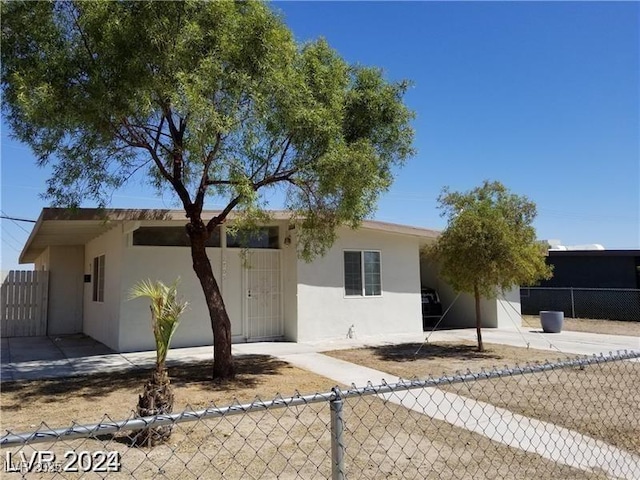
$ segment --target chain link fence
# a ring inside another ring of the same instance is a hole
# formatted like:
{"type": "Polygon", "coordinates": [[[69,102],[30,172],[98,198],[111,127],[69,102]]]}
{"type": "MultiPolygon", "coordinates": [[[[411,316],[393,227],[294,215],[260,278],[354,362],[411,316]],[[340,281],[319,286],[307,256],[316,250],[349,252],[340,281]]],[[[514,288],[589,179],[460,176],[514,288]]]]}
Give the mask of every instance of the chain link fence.
{"type": "Polygon", "coordinates": [[[93,425],[76,425],[63,429],[51,429],[44,423],[37,431],[19,434],[8,432],[0,440],[6,478],[110,478],[161,479],[262,478],[405,479],[574,478],[640,479],[640,352],[624,353],[448,376],[347,389],[334,388],[331,392],[218,407],[163,416],[115,421],[107,417],[93,425]],[[173,432],[168,443],[152,447],[135,446],[135,438],[142,429],[170,426],[173,432]]]}
{"type": "Polygon", "coordinates": [[[640,289],[576,288],[521,287],[520,292],[522,313],[528,315],[538,315],[540,311],[548,310],[563,311],[566,317],[634,321],[640,321],[640,289]]]}

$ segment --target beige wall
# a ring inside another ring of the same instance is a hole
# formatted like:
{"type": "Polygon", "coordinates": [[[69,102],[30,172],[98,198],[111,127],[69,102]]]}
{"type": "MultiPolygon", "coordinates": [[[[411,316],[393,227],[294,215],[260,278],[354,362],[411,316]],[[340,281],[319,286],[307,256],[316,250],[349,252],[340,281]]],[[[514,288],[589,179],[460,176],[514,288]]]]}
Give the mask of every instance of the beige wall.
{"type": "Polygon", "coordinates": [[[282,270],[283,290],[283,317],[284,335],[287,341],[296,341],[298,337],[298,280],[297,265],[300,260],[298,260],[295,244],[295,230],[290,231],[285,227],[281,232],[281,238],[283,239],[289,236],[291,243],[282,245],[282,261],[281,266],[282,270]]]}
{"type": "Polygon", "coordinates": [[[84,246],[52,246],[47,249],[48,253],[49,286],[48,305],[48,324],[47,329],[48,335],[57,335],[81,333],[83,325],[83,280],[84,246]]]}
{"type": "MultiPolygon", "coordinates": [[[[130,289],[139,281],[149,279],[153,281],[159,280],[170,285],[180,276],[178,292],[189,304],[182,318],[171,343],[172,347],[212,345],[212,332],[208,312],[200,283],[192,267],[189,247],[164,247],[130,246],[125,249],[124,256],[125,260],[122,275],[122,299],[119,315],[120,323],[119,351],[153,350],[155,346],[152,330],[148,299],[143,298],[127,301],[130,289]]],[[[208,248],[207,252],[217,280],[220,281],[221,263],[221,248],[208,248]]],[[[234,333],[236,322],[232,316],[232,333],[234,333]]]]}
{"type": "Polygon", "coordinates": [[[48,247],[34,260],[34,270],[49,270],[50,260],[50,247],[48,247]]]}
{"type": "Polygon", "coordinates": [[[414,237],[364,230],[354,231],[346,228],[340,230],[338,240],[326,255],[309,264],[298,262],[297,274],[298,278],[298,341],[312,341],[322,339],[345,338],[351,325],[355,326],[356,337],[376,336],[401,333],[418,333],[422,331],[420,293],[420,280],[418,240],[414,237]],[[346,297],[344,292],[343,250],[381,250],[382,297],[346,297]]]}
{"type": "Polygon", "coordinates": [[[86,334],[103,343],[114,350],[118,350],[119,344],[119,332],[120,304],[123,299],[121,276],[123,260],[124,238],[121,225],[117,225],[110,230],[92,240],[85,245],[84,265],[84,273],[92,276],[91,283],[84,283],[84,313],[83,330],[86,334]],[[104,302],[94,302],[92,298],[93,279],[93,260],[100,255],[105,255],[105,281],[104,302]]]}
{"type": "MultiPolygon", "coordinates": [[[[125,238],[124,260],[122,274],[122,299],[127,299],[130,288],[138,281],[148,279],[172,283],[179,276],[179,294],[190,303],[172,340],[172,347],[178,348],[188,346],[209,345],[213,344],[213,338],[209,315],[200,283],[192,267],[190,247],[155,247],[131,245],[131,233],[126,233],[125,238]]],[[[236,342],[245,341],[249,333],[245,317],[246,304],[245,299],[246,291],[243,274],[244,265],[241,249],[226,249],[223,241],[223,248],[208,248],[207,253],[212,265],[213,272],[222,294],[231,321],[232,331],[232,340],[236,342]]],[[[148,302],[144,299],[122,301],[120,313],[120,326],[119,351],[147,350],[155,348],[151,329],[148,302]]],[[[281,229],[280,233],[281,243],[284,238],[286,227],[283,222],[278,222],[281,229]]],[[[144,226],[155,224],[145,222],[144,226]]]]}

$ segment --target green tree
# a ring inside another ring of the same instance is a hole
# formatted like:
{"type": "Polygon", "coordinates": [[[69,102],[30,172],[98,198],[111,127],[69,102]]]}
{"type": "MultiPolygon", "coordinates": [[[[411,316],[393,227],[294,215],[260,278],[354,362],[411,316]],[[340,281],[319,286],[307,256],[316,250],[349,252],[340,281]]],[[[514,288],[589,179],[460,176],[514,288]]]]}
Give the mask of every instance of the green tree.
{"type": "Polygon", "coordinates": [[[204,292],[214,337],[214,378],[233,377],[230,322],[205,249],[207,238],[235,210],[239,227],[246,228],[265,220],[266,192],[279,188],[297,226],[299,254],[308,260],[325,252],[334,241],[338,225],[357,226],[374,208],[379,194],[391,185],[394,170],[412,154],[412,113],[402,101],[408,83],[386,81],[379,69],[348,65],[323,39],[299,46],[279,16],[262,2],[142,2],[84,1],[28,2],[2,2],[2,75],[3,109],[14,136],[31,147],[41,165],[52,165],[52,173],[45,196],[58,205],[73,206],[89,199],[105,206],[114,190],[143,172],[159,191],[167,190],[185,210],[193,267],[204,292]],[[207,200],[213,196],[227,204],[215,218],[205,222],[201,214],[207,200]]]}
{"type": "MultiPolygon", "coordinates": [[[[139,282],[132,287],[130,294],[131,299],[145,297],[150,299],[150,306],[152,325],[156,348],[156,365],[151,377],[144,387],[143,394],[139,396],[136,414],[140,417],[153,416],[172,413],[173,409],[174,396],[166,366],[166,361],[171,339],[177,327],[181,316],[187,307],[187,303],[179,299],[177,293],[177,282],[169,286],[160,281],[153,282],[148,280],[139,282]]],[[[135,440],[136,444],[151,446],[164,442],[169,439],[171,432],[171,425],[138,431],[135,440]]]]}
{"type": "Polygon", "coordinates": [[[551,278],[551,269],[545,262],[547,246],[537,240],[532,223],[536,215],[536,206],[524,196],[515,195],[499,182],[485,181],[482,186],[463,193],[451,192],[446,186],[438,198],[439,208],[447,219],[447,226],[434,245],[427,247],[426,254],[438,262],[441,276],[457,291],[471,293],[475,299],[476,325],[479,351],[485,351],[482,340],[480,298],[494,298],[515,286],[533,284],[542,279],[551,278]]]}

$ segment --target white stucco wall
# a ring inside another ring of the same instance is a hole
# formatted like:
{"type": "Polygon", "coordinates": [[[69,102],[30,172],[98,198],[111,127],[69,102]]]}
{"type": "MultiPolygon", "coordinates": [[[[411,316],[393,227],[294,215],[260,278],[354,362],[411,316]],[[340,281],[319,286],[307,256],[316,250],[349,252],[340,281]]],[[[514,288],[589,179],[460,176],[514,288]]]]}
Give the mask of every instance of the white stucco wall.
{"type": "Polygon", "coordinates": [[[365,230],[354,231],[346,228],[340,230],[338,240],[326,255],[309,264],[299,260],[297,271],[298,288],[297,313],[297,341],[304,341],[336,338],[345,338],[351,325],[354,325],[357,338],[402,333],[422,333],[420,293],[419,251],[417,238],[395,234],[365,230]],[[381,256],[382,297],[346,297],[344,290],[344,250],[380,250],[381,256]]]}
{"type": "Polygon", "coordinates": [[[496,320],[496,328],[520,328],[522,325],[521,306],[520,297],[520,288],[517,286],[510,291],[506,292],[504,296],[500,296],[496,301],[496,307],[497,311],[496,320]]]}
{"type": "Polygon", "coordinates": [[[49,284],[47,330],[48,335],[57,335],[81,333],[83,326],[83,284],[84,246],[52,246],[47,249],[48,255],[49,284]]]}
{"type": "MultiPolygon", "coordinates": [[[[189,304],[172,340],[172,347],[177,348],[191,346],[212,345],[213,337],[209,315],[200,283],[192,267],[190,247],[171,247],[135,246],[131,245],[131,232],[125,235],[125,243],[121,293],[123,300],[128,298],[128,292],[135,283],[143,279],[160,280],[166,283],[171,283],[180,276],[179,293],[189,304]]],[[[232,341],[237,342],[245,341],[250,332],[245,317],[246,301],[246,288],[243,273],[244,266],[241,249],[233,248],[225,248],[223,240],[221,248],[208,248],[207,253],[212,265],[213,272],[223,296],[232,327],[232,341]]],[[[143,299],[122,302],[120,313],[119,351],[149,350],[155,348],[151,329],[148,302],[143,299]]],[[[281,228],[280,233],[281,245],[286,229],[284,222],[278,222],[281,228]]],[[[143,226],[167,223],[145,222],[143,226]]],[[[295,291],[288,293],[295,295],[295,291]]]]}
{"type": "Polygon", "coordinates": [[[298,278],[297,267],[298,261],[295,243],[295,230],[290,231],[285,229],[282,236],[283,240],[288,235],[291,243],[282,245],[282,259],[283,311],[283,318],[284,336],[287,341],[296,341],[298,337],[298,278]]]}
{"type": "Polygon", "coordinates": [[[119,349],[119,330],[120,304],[122,300],[121,275],[123,260],[124,238],[121,225],[116,225],[110,230],[85,244],[84,267],[83,273],[92,275],[92,283],[84,283],[84,309],[83,332],[115,350],[119,349]],[[92,298],[93,279],[93,260],[100,255],[105,255],[105,277],[104,302],[94,302],[92,298]]]}
{"type": "Polygon", "coordinates": [[[50,254],[50,247],[48,247],[34,260],[34,270],[44,270],[48,271],[50,263],[49,264],[50,254]]]}
{"type": "MultiPolygon", "coordinates": [[[[119,351],[153,350],[155,346],[149,309],[149,301],[145,298],[126,300],[133,285],[139,281],[149,279],[153,281],[158,280],[171,284],[180,276],[178,292],[189,304],[172,339],[171,346],[175,348],[188,346],[211,345],[213,340],[209,317],[201,286],[192,266],[190,251],[189,247],[166,247],[128,246],[124,252],[124,267],[122,273],[121,291],[123,299],[119,313],[120,321],[119,351]]],[[[220,281],[221,269],[221,248],[208,248],[207,252],[216,278],[220,281]]],[[[232,334],[237,319],[232,315],[232,334]]],[[[233,307],[229,313],[233,314],[233,307]]]]}

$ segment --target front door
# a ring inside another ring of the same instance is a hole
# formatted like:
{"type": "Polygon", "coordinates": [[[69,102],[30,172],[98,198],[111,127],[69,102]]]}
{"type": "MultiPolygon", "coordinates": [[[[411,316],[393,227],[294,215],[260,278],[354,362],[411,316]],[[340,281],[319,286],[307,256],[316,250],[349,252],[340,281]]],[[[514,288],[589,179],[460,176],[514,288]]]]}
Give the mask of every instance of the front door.
{"type": "Polygon", "coordinates": [[[246,295],[246,303],[245,316],[248,335],[248,340],[253,341],[283,336],[282,305],[281,278],[281,252],[277,250],[256,250],[248,251],[244,270],[246,295]]]}

